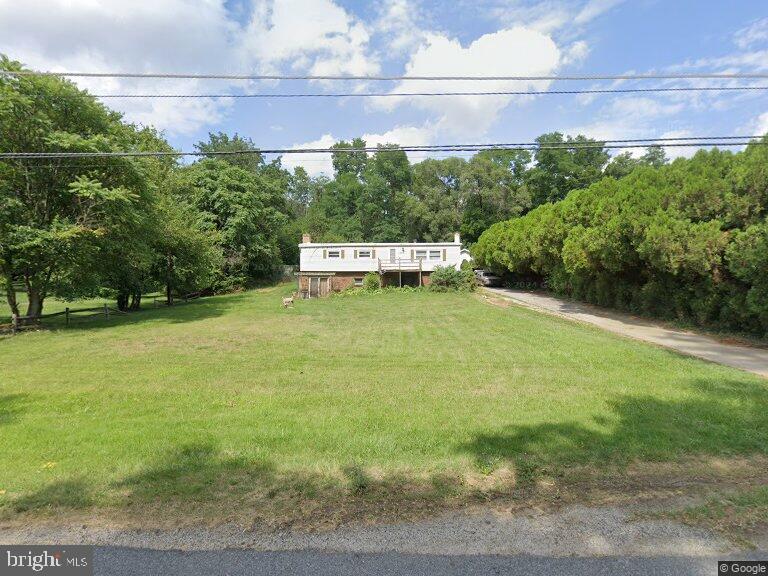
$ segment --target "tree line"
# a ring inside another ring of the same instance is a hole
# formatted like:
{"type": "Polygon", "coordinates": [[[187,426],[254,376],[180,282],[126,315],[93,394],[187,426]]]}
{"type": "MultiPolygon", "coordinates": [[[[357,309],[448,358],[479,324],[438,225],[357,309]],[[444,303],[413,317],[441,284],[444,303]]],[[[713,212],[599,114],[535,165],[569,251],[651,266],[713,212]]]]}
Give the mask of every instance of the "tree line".
{"type": "Polygon", "coordinates": [[[699,151],[690,159],[679,158],[670,164],[635,166],[628,173],[605,176],[590,185],[571,192],[564,199],[543,204],[523,216],[494,224],[480,236],[473,253],[480,263],[520,279],[545,281],[553,291],[601,305],[728,330],[748,332],[761,336],[768,334],[768,157],[767,136],[759,143],[750,144],[743,152],[699,151]]]}
{"type": "MultiPolygon", "coordinates": [[[[302,168],[285,170],[279,158],[268,162],[249,138],[217,132],[194,146],[203,157],[187,164],[173,156],[12,159],[0,160],[0,286],[13,313],[33,317],[41,314],[47,295],[67,299],[98,295],[114,297],[121,310],[138,309],[143,295],[163,290],[171,303],[175,295],[197,291],[228,292],[275,280],[285,264],[298,264],[298,244],[304,231],[320,241],[445,241],[458,229],[465,241],[482,260],[498,270],[545,279],[557,289],[595,300],[586,291],[596,280],[570,261],[565,265],[562,231],[571,221],[531,224],[562,205],[577,203],[595,187],[628,186],[643,174],[678,174],[689,161],[668,163],[661,148],[651,147],[639,157],[624,153],[611,158],[601,143],[581,136],[571,137],[555,132],[537,138],[545,146],[535,151],[498,149],[482,151],[469,158],[426,159],[413,165],[397,145],[381,145],[370,155],[362,138],[339,142],[332,148],[333,175],[312,177],[302,168]],[[547,253],[547,264],[526,265],[508,245],[507,235],[526,226],[539,233],[537,240],[521,239],[532,250],[547,253]],[[17,292],[26,293],[26,309],[20,309],[17,292]]],[[[0,152],[50,151],[55,152],[174,151],[162,135],[152,127],[133,125],[69,81],[55,76],[0,76],[0,152]]],[[[689,189],[701,190],[701,203],[711,200],[703,191],[719,190],[727,199],[721,173],[715,168],[665,183],[666,195],[676,186],[685,188],[693,211],[697,196],[689,189]]],[[[719,214],[721,231],[746,230],[755,219],[719,214]]],[[[728,269],[726,282],[747,282],[748,267],[728,269]]],[[[639,255],[621,274],[648,274],[639,255]]],[[[21,64],[0,56],[0,70],[23,70],[21,64]]],[[[635,299],[623,297],[621,306],[638,306],[635,299]]],[[[599,264],[614,272],[619,264],[599,264]]],[[[744,169],[733,167],[730,178],[744,169]]],[[[601,271],[601,283],[611,276],[601,271]]],[[[750,243],[760,235],[752,230],[750,243]]]]}
{"type": "Polygon", "coordinates": [[[471,246],[490,225],[525,213],[538,205],[563,198],[572,190],[581,188],[599,180],[606,174],[621,176],[642,165],[660,166],[667,162],[662,148],[652,147],[638,159],[623,153],[611,159],[601,143],[582,136],[568,137],[556,132],[540,136],[536,141],[546,146],[535,151],[502,149],[484,150],[467,159],[456,157],[429,159],[411,165],[405,152],[392,145],[378,146],[376,152],[369,156],[364,150],[366,142],[359,138],[333,145],[334,178],[309,178],[302,168],[296,169],[292,177],[290,197],[295,209],[295,226],[311,233],[314,238],[325,241],[443,241],[459,230],[465,243],[471,246]]]}

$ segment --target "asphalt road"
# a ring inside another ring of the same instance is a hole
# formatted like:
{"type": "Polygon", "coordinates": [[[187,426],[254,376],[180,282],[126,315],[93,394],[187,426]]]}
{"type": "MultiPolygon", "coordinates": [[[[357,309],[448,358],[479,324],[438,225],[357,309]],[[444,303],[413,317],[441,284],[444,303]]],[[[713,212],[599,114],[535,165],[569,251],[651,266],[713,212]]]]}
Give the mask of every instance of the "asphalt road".
{"type": "MultiPolygon", "coordinates": [[[[265,552],[241,550],[199,551],[192,552],[106,547],[100,547],[95,550],[94,573],[100,576],[164,576],[178,574],[188,576],[248,575],[345,576],[372,576],[376,575],[409,576],[459,575],[463,576],[510,575],[622,575],[654,576],[661,575],[717,575],[717,557],[550,557],[519,555],[512,556],[490,555],[423,555],[396,553],[338,553],[308,550],[275,552],[265,552]]],[[[739,559],[767,559],[768,554],[745,554],[739,559]]]]}

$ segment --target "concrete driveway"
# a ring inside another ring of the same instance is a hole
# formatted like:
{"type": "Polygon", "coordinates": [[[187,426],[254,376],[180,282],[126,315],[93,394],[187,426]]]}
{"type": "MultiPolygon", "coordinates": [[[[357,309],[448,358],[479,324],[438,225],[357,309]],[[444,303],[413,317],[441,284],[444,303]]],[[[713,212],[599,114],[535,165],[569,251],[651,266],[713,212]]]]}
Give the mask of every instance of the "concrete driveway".
{"type": "Polygon", "coordinates": [[[630,315],[544,294],[505,288],[484,288],[488,293],[504,298],[531,309],[591,324],[612,332],[675,350],[681,353],[724,365],[748,371],[768,378],[768,350],[741,345],[727,344],[710,337],[688,331],[669,328],[657,323],[630,315]]]}

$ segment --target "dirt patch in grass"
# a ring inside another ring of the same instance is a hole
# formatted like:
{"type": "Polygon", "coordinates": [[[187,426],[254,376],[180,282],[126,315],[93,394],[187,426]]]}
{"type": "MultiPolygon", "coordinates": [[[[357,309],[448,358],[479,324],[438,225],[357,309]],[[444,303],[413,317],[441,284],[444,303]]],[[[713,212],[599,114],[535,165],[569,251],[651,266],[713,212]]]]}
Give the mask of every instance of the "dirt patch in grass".
{"type": "Polygon", "coordinates": [[[513,302],[510,300],[505,298],[492,296],[486,293],[481,292],[474,295],[476,299],[488,304],[502,308],[509,308],[513,302]]]}

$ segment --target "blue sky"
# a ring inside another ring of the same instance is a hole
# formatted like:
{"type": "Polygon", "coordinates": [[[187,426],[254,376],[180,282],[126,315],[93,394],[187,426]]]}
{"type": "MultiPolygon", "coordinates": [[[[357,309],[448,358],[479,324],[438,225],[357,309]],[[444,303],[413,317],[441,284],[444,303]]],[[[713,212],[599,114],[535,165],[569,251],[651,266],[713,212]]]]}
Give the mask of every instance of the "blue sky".
{"type": "MultiPolygon", "coordinates": [[[[494,75],[674,72],[768,72],[768,10],[765,1],[711,2],[676,0],[551,0],[541,2],[486,0],[389,0],[365,2],[347,0],[105,0],[0,0],[0,51],[37,69],[92,71],[353,74],[494,75]]],[[[328,146],[335,140],[364,135],[370,143],[391,142],[409,144],[530,141],[541,133],[555,130],[601,138],[632,138],[754,134],[768,131],[768,93],[734,93],[639,95],[412,98],[385,99],[197,100],[108,100],[109,105],[124,112],[128,120],[159,126],[176,148],[189,149],[209,131],[239,132],[264,147],[328,146]]],[[[77,81],[95,93],[242,92],[435,90],[438,83],[263,83],[109,79],[77,81]]],[[[482,88],[523,90],[574,87],[577,83],[482,83],[482,88]]],[[[329,168],[328,159],[324,156],[284,158],[289,167],[301,161],[313,174],[329,168]]],[[[580,87],[659,86],[659,82],[581,82],[580,87]]],[[[440,89],[478,89],[478,84],[442,83],[440,89]]],[[[710,80],[668,82],[672,86],[711,85],[710,80]]],[[[670,155],[691,154],[691,150],[669,148],[670,155]]]]}

